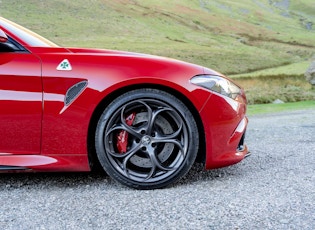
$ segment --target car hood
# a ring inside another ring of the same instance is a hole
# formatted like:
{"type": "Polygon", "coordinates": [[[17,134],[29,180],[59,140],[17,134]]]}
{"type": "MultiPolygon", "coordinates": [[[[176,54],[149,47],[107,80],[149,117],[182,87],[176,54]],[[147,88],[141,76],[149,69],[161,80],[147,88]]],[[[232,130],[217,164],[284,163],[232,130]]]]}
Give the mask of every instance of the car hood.
{"type": "Polygon", "coordinates": [[[100,49],[77,48],[66,48],[70,51],[69,52],[77,54],[93,55],[97,55],[103,56],[101,55],[108,56],[120,56],[133,57],[137,57],[153,59],[158,60],[156,61],[169,62],[176,63],[182,65],[190,66],[192,67],[200,70],[200,74],[204,73],[205,74],[211,74],[220,76],[224,76],[224,75],[218,72],[208,68],[179,60],[166,57],[158,56],[147,54],[133,52],[121,51],[114,50],[100,49]]]}
{"type": "Polygon", "coordinates": [[[78,56],[111,57],[123,58],[124,57],[132,57],[153,62],[168,64],[172,64],[179,67],[184,67],[190,69],[194,69],[196,72],[196,74],[211,74],[220,76],[224,76],[222,74],[214,70],[197,65],[175,59],[147,54],[131,52],[114,50],[102,49],[78,48],[48,47],[50,48],[44,47],[29,47],[30,51],[39,55],[40,57],[42,54],[67,55],[72,54],[78,56]]]}
{"type": "Polygon", "coordinates": [[[133,52],[121,51],[114,50],[100,49],[79,48],[67,48],[71,53],[82,54],[88,54],[105,55],[112,55],[129,56],[152,56],[152,55],[137,53],[133,52]]]}

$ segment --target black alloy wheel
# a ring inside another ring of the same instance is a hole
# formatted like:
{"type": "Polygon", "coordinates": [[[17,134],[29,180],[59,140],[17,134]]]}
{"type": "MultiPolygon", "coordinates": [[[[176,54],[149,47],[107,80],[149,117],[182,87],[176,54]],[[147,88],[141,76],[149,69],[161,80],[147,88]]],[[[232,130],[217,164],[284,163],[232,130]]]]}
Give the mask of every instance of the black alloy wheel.
{"type": "Polygon", "coordinates": [[[153,189],[162,188],[177,181],[188,172],[195,160],[198,151],[199,141],[199,136],[196,123],[189,109],[178,99],[169,93],[155,89],[138,89],[126,93],[113,100],[104,111],[99,120],[96,131],[95,145],[99,161],[106,172],[113,178],[123,184],[136,189],[153,189]]]}

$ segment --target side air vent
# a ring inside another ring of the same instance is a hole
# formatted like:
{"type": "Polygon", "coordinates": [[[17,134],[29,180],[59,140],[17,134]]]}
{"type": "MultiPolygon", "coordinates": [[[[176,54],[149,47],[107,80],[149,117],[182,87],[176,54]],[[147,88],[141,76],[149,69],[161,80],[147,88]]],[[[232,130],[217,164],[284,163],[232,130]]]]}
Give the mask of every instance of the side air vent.
{"type": "Polygon", "coordinates": [[[88,81],[84,80],[86,81],[82,81],[78,83],[77,83],[70,88],[68,90],[65,96],[65,102],[64,100],[65,106],[67,106],[73,102],[83,91],[86,87],[88,83],[88,81]]]}

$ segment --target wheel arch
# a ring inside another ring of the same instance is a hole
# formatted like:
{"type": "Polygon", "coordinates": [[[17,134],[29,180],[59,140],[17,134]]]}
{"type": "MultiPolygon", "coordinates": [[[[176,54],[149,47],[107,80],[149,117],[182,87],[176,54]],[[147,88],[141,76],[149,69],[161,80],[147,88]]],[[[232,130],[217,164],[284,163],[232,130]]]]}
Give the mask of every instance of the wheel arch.
{"type": "Polygon", "coordinates": [[[206,155],[206,147],[205,134],[203,124],[200,116],[198,111],[190,100],[182,93],[174,89],[167,86],[156,84],[138,84],[134,85],[131,85],[120,88],[110,93],[104,97],[96,107],[91,117],[88,130],[87,143],[89,159],[90,165],[92,169],[100,167],[96,154],[95,145],[95,134],[98,121],[105,108],[116,98],[122,94],[130,91],[143,88],[147,88],[158,89],[169,93],[178,98],[185,104],[192,114],[196,122],[198,128],[199,136],[199,148],[196,160],[196,162],[205,163],[206,155]]]}

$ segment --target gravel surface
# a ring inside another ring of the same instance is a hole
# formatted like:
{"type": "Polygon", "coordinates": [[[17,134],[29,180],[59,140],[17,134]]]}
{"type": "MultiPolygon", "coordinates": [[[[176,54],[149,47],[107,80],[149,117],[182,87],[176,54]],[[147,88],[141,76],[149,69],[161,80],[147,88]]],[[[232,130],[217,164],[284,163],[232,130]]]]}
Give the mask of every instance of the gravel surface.
{"type": "Polygon", "coordinates": [[[0,229],[120,229],[275,229],[315,229],[315,110],[307,110],[287,113],[250,117],[250,123],[247,136],[247,142],[253,155],[238,164],[227,168],[209,171],[203,171],[202,165],[195,165],[188,175],[179,183],[172,187],[160,190],[146,191],[133,190],[122,186],[101,173],[83,174],[79,173],[61,174],[0,174],[0,229]]]}

